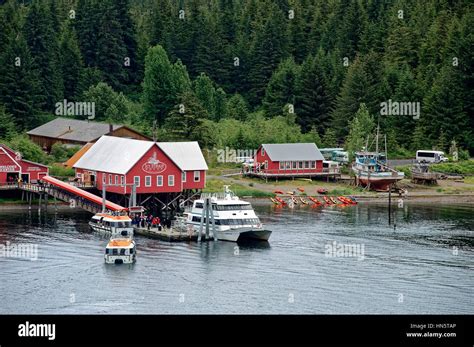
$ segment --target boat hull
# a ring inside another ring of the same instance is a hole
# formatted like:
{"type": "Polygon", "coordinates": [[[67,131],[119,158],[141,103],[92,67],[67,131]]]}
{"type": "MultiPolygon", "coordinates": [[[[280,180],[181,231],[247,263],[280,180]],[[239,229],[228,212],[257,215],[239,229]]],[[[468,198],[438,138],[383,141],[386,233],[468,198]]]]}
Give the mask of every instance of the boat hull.
{"type": "Polygon", "coordinates": [[[368,187],[372,190],[383,191],[388,191],[390,185],[395,183],[401,180],[403,178],[374,178],[360,177],[359,180],[359,184],[363,186],[364,187],[368,187]]]}

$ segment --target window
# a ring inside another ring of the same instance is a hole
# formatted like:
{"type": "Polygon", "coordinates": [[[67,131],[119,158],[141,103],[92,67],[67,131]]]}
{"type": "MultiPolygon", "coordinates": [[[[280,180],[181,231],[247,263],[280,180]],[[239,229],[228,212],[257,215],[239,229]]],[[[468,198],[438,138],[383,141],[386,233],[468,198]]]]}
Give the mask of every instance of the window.
{"type": "Polygon", "coordinates": [[[125,185],[125,176],[121,176],[121,185],[125,185]]]}
{"type": "Polygon", "coordinates": [[[268,169],[268,162],[266,159],[264,166],[265,169],[268,169]]]}
{"type": "Polygon", "coordinates": [[[145,176],[145,186],[147,187],[151,187],[151,176],[145,176]]]}
{"type": "Polygon", "coordinates": [[[292,162],[288,161],[286,163],[286,170],[290,170],[291,168],[291,163],[292,162]]]}
{"type": "Polygon", "coordinates": [[[186,173],[184,170],[182,173],[182,182],[186,182],[186,173]]]}
{"type": "Polygon", "coordinates": [[[194,182],[199,182],[200,180],[200,171],[194,171],[194,182]]]}
{"type": "Polygon", "coordinates": [[[140,176],[134,176],[134,183],[136,187],[140,187],[140,176]]]}
{"type": "Polygon", "coordinates": [[[157,186],[163,186],[163,176],[161,175],[159,175],[155,178],[157,178],[157,186]]]}
{"type": "Polygon", "coordinates": [[[265,156],[265,151],[262,145],[261,151],[261,155],[264,156],[265,156]]]}
{"type": "Polygon", "coordinates": [[[175,179],[174,175],[168,175],[168,186],[174,186],[174,177],[175,179]]]}
{"type": "Polygon", "coordinates": [[[112,176],[113,175],[109,174],[109,183],[111,186],[112,182],[112,176]]]}
{"type": "Polygon", "coordinates": [[[307,161],[304,162],[305,166],[305,169],[308,169],[309,167],[309,162],[307,161]]]}
{"type": "Polygon", "coordinates": [[[303,167],[303,162],[301,161],[297,163],[300,165],[298,165],[299,169],[302,169],[303,167]]]}
{"type": "Polygon", "coordinates": [[[118,175],[115,175],[115,185],[118,185],[118,175]]]}
{"type": "Polygon", "coordinates": [[[293,169],[297,169],[297,162],[292,162],[292,167],[293,169]]]}
{"type": "Polygon", "coordinates": [[[310,164],[311,162],[311,169],[315,169],[316,165],[315,167],[315,161],[311,161],[310,164]]]}
{"type": "Polygon", "coordinates": [[[284,170],[285,168],[285,162],[280,161],[279,164],[279,168],[280,170],[284,170]]]}
{"type": "Polygon", "coordinates": [[[106,184],[106,175],[104,172],[102,175],[102,183],[105,184],[106,184]]]}

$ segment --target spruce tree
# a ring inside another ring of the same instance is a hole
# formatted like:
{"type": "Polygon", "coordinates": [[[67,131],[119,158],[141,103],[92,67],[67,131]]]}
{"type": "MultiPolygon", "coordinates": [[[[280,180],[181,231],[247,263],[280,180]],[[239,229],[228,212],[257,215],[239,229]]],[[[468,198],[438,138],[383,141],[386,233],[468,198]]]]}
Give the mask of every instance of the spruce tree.
{"type": "Polygon", "coordinates": [[[30,50],[34,68],[37,71],[39,92],[37,101],[42,109],[51,112],[54,108],[54,104],[63,99],[63,82],[61,72],[59,45],[57,35],[53,30],[53,23],[48,2],[44,2],[39,0],[35,0],[31,3],[24,27],[25,37],[30,50]]]}
{"type": "Polygon", "coordinates": [[[74,29],[69,23],[66,23],[63,28],[60,42],[61,60],[61,67],[64,83],[64,97],[69,100],[74,100],[78,96],[79,82],[81,77],[83,65],[81,54],[78,44],[74,29]]]}
{"type": "Polygon", "coordinates": [[[297,121],[301,126],[303,131],[309,131],[312,127],[316,128],[318,132],[323,132],[329,124],[330,118],[329,110],[330,104],[330,100],[328,96],[326,87],[324,84],[324,77],[320,61],[310,55],[303,63],[297,81],[297,90],[296,107],[297,121]]]}
{"type": "Polygon", "coordinates": [[[265,96],[263,100],[263,106],[267,116],[274,116],[281,115],[284,107],[288,104],[292,104],[294,107],[295,101],[295,97],[297,92],[296,87],[297,78],[299,74],[299,68],[291,56],[280,64],[273,74],[268,84],[265,92],[265,96]]]}

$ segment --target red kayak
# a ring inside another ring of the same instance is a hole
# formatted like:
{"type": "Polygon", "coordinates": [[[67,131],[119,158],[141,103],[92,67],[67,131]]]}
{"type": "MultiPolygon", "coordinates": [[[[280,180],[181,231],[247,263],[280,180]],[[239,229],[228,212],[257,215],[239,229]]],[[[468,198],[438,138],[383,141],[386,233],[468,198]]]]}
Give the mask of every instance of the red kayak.
{"type": "Polygon", "coordinates": [[[301,192],[304,192],[306,190],[304,188],[300,187],[296,188],[301,192]]]}
{"type": "Polygon", "coordinates": [[[334,203],[327,197],[325,195],[323,198],[326,203],[326,204],[331,205],[334,203]]]}
{"type": "Polygon", "coordinates": [[[320,194],[324,194],[323,195],[328,193],[328,190],[323,188],[321,188],[316,191],[320,194]]]}
{"type": "Polygon", "coordinates": [[[286,202],[282,199],[279,197],[275,197],[275,200],[282,204],[282,205],[285,204],[286,206],[286,202]]]}
{"type": "Polygon", "coordinates": [[[274,191],[275,194],[284,194],[284,192],[279,190],[274,191]]]}
{"type": "Polygon", "coordinates": [[[310,200],[314,203],[318,205],[322,204],[321,203],[317,198],[313,197],[309,197],[310,200]]]}

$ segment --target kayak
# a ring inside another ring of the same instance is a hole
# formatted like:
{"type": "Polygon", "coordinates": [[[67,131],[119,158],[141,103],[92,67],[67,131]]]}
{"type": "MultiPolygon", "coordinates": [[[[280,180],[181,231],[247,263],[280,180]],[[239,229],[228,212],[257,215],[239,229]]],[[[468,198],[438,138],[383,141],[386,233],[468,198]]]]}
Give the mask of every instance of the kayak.
{"type": "Polygon", "coordinates": [[[290,191],[288,191],[287,194],[292,195],[294,195],[294,192],[290,191]]]}
{"type": "Polygon", "coordinates": [[[278,197],[273,198],[281,204],[284,205],[286,205],[286,202],[282,199],[279,197],[278,197]]]}
{"type": "Polygon", "coordinates": [[[328,193],[328,190],[323,188],[321,188],[316,191],[320,194],[324,194],[323,195],[328,193]]]}
{"type": "Polygon", "coordinates": [[[321,203],[317,198],[313,197],[309,197],[310,200],[314,203],[318,205],[322,204],[321,203]]]}
{"type": "Polygon", "coordinates": [[[300,201],[304,204],[306,205],[310,203],[302,197],[300,197],[300,201]]]}
{"type": "Polygon", "coordinates": [[[279,205],[280,204],[276,199],[272,198],[269,199],[276,205],[279,205]]]}
{"type": "Polygon", "coordinates": [[[326,204],[330,205],[334,204],[332,202],[328,197],[324,196],[323,198],[326,203],[326,204]]]}
{"type": "Polygon", "coordinates": [[[299,201],[295,198],[297,197],[292,196],[294,197],[291,197],[292,202],[296,205],[297,204],[299,204],[299,201]]]}
{"type": "Polygon", "coordinates": [[[284,194],[284,192],[280,190],[277,190],[273,192],[276,194],[284,194]]]}
{"type": "Polygon", "coordinates": [[[304,192],[306,190],[304,188],[300,187],[296,188],[301,192],[304,192]]]}

